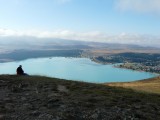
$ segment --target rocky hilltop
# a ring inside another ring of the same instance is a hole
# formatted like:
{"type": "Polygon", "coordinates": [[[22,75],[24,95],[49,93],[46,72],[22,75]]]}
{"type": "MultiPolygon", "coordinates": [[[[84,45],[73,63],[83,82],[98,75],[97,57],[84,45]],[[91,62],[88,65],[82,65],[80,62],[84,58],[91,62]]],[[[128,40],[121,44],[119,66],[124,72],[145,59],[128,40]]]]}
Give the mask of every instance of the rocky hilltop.
{"type": "Polygon", "coordinates": [[[160,95],[156,94],[137,92],[133,90],[129,89],[112,87],[99,84],[94,84],[79,82],[58,79],[54,78],[50,78],[37,76],[25,76],[5,75],[1,75],[0,78],[0,120],[160,120],[160,95]]]}

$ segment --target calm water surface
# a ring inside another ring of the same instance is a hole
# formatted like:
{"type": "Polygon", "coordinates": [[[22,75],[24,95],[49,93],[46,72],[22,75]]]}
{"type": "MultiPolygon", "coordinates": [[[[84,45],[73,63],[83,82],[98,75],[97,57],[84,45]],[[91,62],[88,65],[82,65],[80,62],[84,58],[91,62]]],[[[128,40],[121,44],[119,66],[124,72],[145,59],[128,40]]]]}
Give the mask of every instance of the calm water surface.
{"type": "Polygon", "coordinates": [[[72,58],[58,57],[55,57],[51,58],[46,58],[30,59],[22,61],[16,62],[0,63],[0,74],[16,74],[16,68],[21,64],[24,70],[24,71],[30,75],[42,75],[52,77],[61,78],[71,80],[83,81],[88,82],[96,83],[113,82],[119,82],[132,81],[144,79],[153,77],[157,76],[155,74],[130,70],[117,68],[113,67],[113,65],[104,65],[96,63],[86,58],[72,58]]]}

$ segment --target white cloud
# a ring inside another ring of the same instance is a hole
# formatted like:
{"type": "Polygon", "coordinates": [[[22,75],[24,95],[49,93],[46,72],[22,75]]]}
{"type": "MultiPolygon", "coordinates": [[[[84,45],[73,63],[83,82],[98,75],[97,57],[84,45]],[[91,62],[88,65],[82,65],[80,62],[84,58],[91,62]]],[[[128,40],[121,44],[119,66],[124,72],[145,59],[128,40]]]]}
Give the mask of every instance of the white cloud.
{"type": "Polygon", "coordinates": [[[124,11],[129,11],[127,10],[134,11],[144,13],[158,13],[159,15],[160,11],[160,0],[115,0],[116,2],[115,1],[116,5],[116,9],[117,8],[124,11]]]}
{"type": "Polygon", "coordinates": [[[35,30],[25,31],[18,31],[7,29],[0,29],[0,38],[5,37],[28,37],[45,38],[57,38],[61,39],[78,40],[88,41],[103,42],[114,43],[131,44],[145,45],[154,46],[160,46],[160,36],[158,37],[156,36],[146,35],[132,34],[122,33],[118,35],[108,35],[107,33],[99,32],[100,31],[89,32],[83,33],[85,32],[75,32],[67,30],[48,31],[39,31],[35,30]]]}

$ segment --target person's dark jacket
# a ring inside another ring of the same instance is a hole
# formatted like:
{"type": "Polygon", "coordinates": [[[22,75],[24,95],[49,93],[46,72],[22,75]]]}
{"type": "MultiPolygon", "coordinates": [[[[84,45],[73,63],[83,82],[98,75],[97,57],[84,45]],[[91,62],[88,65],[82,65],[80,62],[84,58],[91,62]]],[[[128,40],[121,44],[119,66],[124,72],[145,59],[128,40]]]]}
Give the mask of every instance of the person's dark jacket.
{"type": "Polygon", "coordinates": [[[23,75],[24,73],[24,72],[22,68],[22,67],[19,66],[17,69],[17,75],[23,75]]]}

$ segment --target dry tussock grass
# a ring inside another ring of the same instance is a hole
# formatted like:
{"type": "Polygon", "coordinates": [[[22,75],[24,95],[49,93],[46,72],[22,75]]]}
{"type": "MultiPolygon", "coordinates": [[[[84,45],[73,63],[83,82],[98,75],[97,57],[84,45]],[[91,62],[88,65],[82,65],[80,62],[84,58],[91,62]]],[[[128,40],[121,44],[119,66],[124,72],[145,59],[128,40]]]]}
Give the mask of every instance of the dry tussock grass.
{"type": "Polygon", "coordinates": [[[143,80],[134,82],[130,82],[118,83],[110,83],[106,84],[106,85],[118,87],[128,88],[133,89],[137,91],[140,91],[147,92],[160,94],[160,76],[155,78],[143,80]]]}

